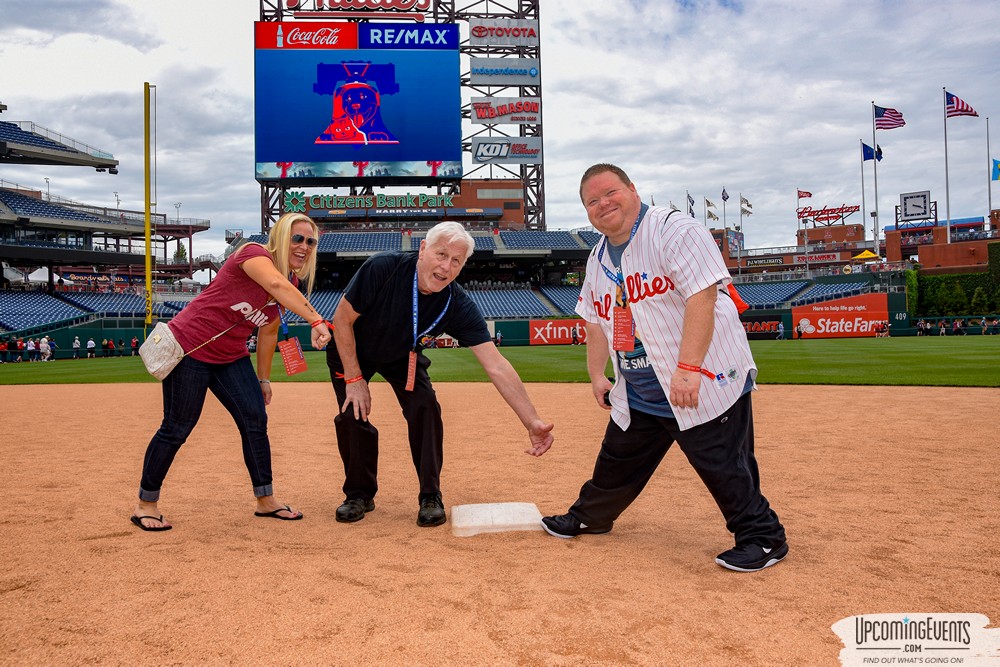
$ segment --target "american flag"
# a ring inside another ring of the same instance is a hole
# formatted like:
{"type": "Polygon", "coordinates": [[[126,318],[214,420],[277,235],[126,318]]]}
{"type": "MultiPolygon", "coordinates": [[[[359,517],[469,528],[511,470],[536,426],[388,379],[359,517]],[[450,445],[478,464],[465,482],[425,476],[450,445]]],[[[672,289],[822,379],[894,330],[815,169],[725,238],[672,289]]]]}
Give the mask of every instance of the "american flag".
{"type": "Polygon", "coordinates": [[[812,193],[807,191],[799,190],[798,191],[798,198],[808,198],[812,197],[812,193]]]}
{"type": "Polygon", "coordinates": [[[875,105],[875,129],[892,129],[904,126],[905,122],[901,113],[894,109],[890,108],[885,108],[875,105]]]}
{"type": "Polygon", "coordinates": [[[967,116],[971,116],[978,117],[978,113],[967,103],[951,93],[946,91],[946,117],[967,116]]]}

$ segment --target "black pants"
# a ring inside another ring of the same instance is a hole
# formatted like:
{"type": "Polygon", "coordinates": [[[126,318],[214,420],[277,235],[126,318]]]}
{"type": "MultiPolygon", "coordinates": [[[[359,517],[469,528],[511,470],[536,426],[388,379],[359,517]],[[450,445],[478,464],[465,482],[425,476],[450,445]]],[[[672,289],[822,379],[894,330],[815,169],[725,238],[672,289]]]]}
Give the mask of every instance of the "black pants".
{"type": "MultiPolygon", "coordinates": [[[[362,367],[362,374],[367,382],[376,373],[380,374],[393,389],[408,426],[408,437],[412,460],[419,479],[419,500],[440,494],[440,477],[443,461],[443,425],[440,408],[427,371],[432,362],[421,353],[418,358],[414,390],[405,391],[408,366],[408,359],[362,367]]],[[[353,407],[342,413],[340,409],[346,399],[346,385],[343,377],[336,376],[343,373],[343,366],[335,347],[331,344],[328,348],[327,361],[337,400],[337,414],[334,420],[339,450],[345,469],[344,495],[348,499],[373,499],[378,490],[377,475],[379,436],[377,428],[369,421],[360,421],[354,417],[353,407]]]]}
{"type": "Polygon", "coordinates": [[[592,477],[581,489],[579,498],[569,512],[581,522],[593,526],[605,526],[614,521],[640,494],[673,442],[677,441],[683,452],[712,495],[726,521],[727,529],[735,535],[736,544],[754,543],[774,547],[785,542],[784,528],[760,490],[758,466],[755,458],[751,400],[749,393],[742,396],[728,411],[709,422],[681,432],[675,419],[659,417],[632,410],[630,427],[625,432],[610,419],[592,477]]]}

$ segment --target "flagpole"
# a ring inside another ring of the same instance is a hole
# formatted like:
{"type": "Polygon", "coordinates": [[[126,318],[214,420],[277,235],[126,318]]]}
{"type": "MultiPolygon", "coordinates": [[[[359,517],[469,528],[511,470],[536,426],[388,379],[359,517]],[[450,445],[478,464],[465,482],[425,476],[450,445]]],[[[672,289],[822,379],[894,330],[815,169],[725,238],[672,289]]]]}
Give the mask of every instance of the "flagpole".
{"type": "Polygon", "coordinates": [[[951,244],[950,221],[950,193],[949,180],[948,157],[947,132],[947,92],[943,86],[943,114],[944,136],[945,175],[946,191],[946,217],[947,243],[951,244]]]}
{"type": "Polygon", "coordinates": [[[738,275],[741,275],[742,261],[742,250],[745,240],[745,235],[743,217],[743,205],[742,203],[743,199],[741,191],[739,194],[740,202],[740,217],[739,232],[742,236],[737,238],[738,248],[738,275]]]}
{"type": "MultiPolygon", "coordinates": [[[[723,198],[723,211],[724,215],[723,216],[724,230],[727,229],[726,210],[726,200],[727,202],[728,194],[727,196],[723,198]]],[[[725,194],[725,188],[724,186],[723,191],[725,194]]]]}
{"type": "MultiPolygon", "coordinates": [[[[878,200],[877,177],[877,159],[873,161],[874,185],[874,214],[873,219],[874,241],[874,247],[875,253],[881,257],[878,235],[879,233],[879,213],[878,200]]],[[[876,137],[875,114],[875,108],[874,101],[872,101],[872,119],[873,149],[877,146],[876,137]]]]}
{"type": "Polygon", "coordinates": [[[991,195],[992,185],[992,160],[990,148],[989,123],[989,117],[986,117],[987,161],[988,167],[987,172],[988,182],[987,186],[988,200],[987,220],[991,217],[992,209],[992,199],[991,195]]]}
{"type": "Polygon", "coordinates": [[[861,172],[862,198],[862,207],[861,209],[863,213],[866,212],[865,195],[864,170],[863,172],[865,159],[864,158],[864,147],[863,140],[858,139],[861,144],[862,151],[861,172]]]}
{"type": "Polygon", "coordinates": [[[795,211],[797,222],[801,220],[802,226],[804,250],[806,277],[808,277],[809,273],[809,245],[808,232],[805,218],[799,216],[800,202],[801,199],[799,195],[800,189],[796,187],[797,191],[796,206],[795,211]]]}

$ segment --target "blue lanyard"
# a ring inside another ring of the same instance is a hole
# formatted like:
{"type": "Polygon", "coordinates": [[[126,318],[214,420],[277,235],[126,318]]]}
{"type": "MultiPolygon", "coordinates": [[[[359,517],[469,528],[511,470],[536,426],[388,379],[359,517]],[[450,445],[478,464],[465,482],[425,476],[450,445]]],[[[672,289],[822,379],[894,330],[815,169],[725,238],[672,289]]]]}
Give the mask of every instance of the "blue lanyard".
{"type": "Polygon", "coordinates": [[[287,310],[279,305],[279,315],[281,323],[281,331],[284,337],[284,340],[288,340],[289,332],[287,321],[287,310]]]}
{"type": "Polygon", "coordinates": [[[416,350],[419,338],[429,333],[441,320],[449,308],[452,295],[452,289],[450,283],[448,287],[449,292],[447,301],[442,311],[430,326],[418,335],[418,289],[417,274],[415,269],[413,281],[412,296],[413,349],[416,350]]]}
{"type": "MultiPolygon", "coordinates": [[[[612,280],[617,285],[624,288],[624,279],[620,267],[615,267],[618,273],[614,273],[603,264],[603,257],[608,241],[605,235],[600,248],[597,259],[608,278],[612,280]]],[[[649,208],[645,203],[641,204],[639,213],[631,230],[628,242],[630,243],[636,233],[640,223],[649,208]]]]}

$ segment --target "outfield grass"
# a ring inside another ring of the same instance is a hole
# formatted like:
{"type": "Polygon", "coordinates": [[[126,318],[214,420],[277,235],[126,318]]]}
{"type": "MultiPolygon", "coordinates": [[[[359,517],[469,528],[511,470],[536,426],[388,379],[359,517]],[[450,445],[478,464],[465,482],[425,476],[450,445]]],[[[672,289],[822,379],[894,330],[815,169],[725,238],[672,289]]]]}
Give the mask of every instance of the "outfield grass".
{"type": "MultiPolygon", "coordinates": [[[[812,384],[1000,387],[1000,336],[931,337],[756,341],[752,341],[751,346],[760,371],[760,384],[812,384]]],[[[145,370],[138,356],[104,359],[62,360],[46,363],[0,364],[0,385],[156,382],[145,370]]],[[[547,347],[505,347],[501,349],[525,382],[587,382],[585,346],[551,346],[547,347]]],[[[427,350],[432,363],[429,373],[435,382],[487,381],[487,376],[468,349],[427,350]]],[[[275,360],[272,379],[276,382],[329,382],[324,352],[307,352],[309,370],[290,378],[282,375],[280,358],[275,360]]]]}

